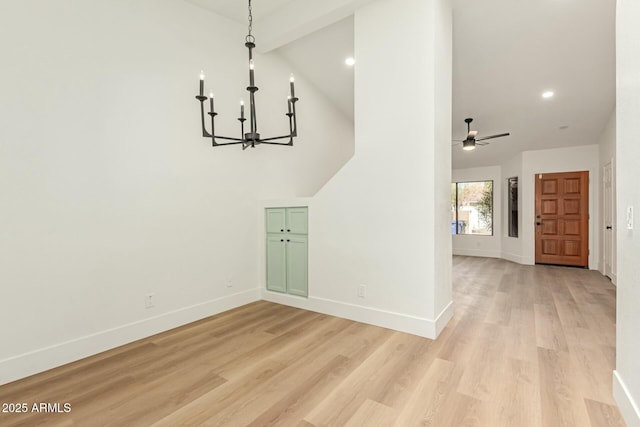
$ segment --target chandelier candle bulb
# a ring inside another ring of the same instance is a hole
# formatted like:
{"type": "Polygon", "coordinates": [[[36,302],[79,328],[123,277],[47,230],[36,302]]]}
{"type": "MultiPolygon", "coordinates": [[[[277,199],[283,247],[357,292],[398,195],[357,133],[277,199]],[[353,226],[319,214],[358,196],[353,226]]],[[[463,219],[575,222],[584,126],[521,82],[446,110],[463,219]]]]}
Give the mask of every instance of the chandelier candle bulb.
{"type": "Polygon", "coordinates": [[[214,111],[214,95],[212,92],[209,94],[210,104],[210,112],[213,113],[214,111]]]}
{"type": "Polygon", "coordinates": [[[241,119],[244,119],[244,101],[242,100],[240,101],[241,111],[241,119]]]}
{"type": "Polygon", "coordinates": [[[204,90],[204,82],[205,76],[203,71],[201,71],[200,76],[200,81],[199,92],[200,96],[203,96],[204,90]]]}
{"type": "Polygon", "coordinates": [[[291,114],[292,112],[292,108],[291,97],[289,96],[287,97],[288,113],[291,114]]]}
{"type": "Polygon", "coordinates": [[[254,87],[255,85],[254,63],[253,59],[250,59],[249,66],[250,74],[249,72],[250,82],[250,87],[254,87]]]}
{"type": "Polygon", "coordinates": [[[293,74],[291,74],[290,80],[290,84],[291,98],[295,97],[294,80],[295,80],[293,74]]]}

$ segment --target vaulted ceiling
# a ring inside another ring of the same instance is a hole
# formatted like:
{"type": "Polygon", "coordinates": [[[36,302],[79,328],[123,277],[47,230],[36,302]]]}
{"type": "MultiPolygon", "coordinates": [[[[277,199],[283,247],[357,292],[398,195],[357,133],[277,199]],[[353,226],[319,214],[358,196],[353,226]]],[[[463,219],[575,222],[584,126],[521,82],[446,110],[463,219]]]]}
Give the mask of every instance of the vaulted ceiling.
{"type": "MultiPolygon", "coordinates": [[[[463,151],[460,145],[452,145],[453,168],[464,168],[499,164],[512,158],[521,151],[596,143],[615,105],[615,2],[611,0],[453,0],[454,13],[453,52],[453,139],[463,139],[466,135],[465,117],[473,117],[472,129],[478,130],[478,137],[506,132],[511,133],[509,137],[491,140],[491,144],[472,151],[463,151]],[[554,97],[545,99],[541,96],[544,91],[554,91],[554,97]]],[[[260,38],[260,19],[267,33],[268,50],[273,48],[318,87],[347,116],[353,118],[353,70],[344,65],[344,59],[353,53],[353,19],[349,16],[356,7],[371,0],[325,0],[331,9],[324,19],[313,20],[315,3],[307,0],[253,0],[256,37],[260,38]],[[291,25],[283,30],[283,35],[274,34],[274,28],[285,27],[291,25]],[[294,26],[296,20],[305,25],[294,26]]],[[[186,0],[245,25],[247,18],[247,3],[236,0],[186,0]]]]}

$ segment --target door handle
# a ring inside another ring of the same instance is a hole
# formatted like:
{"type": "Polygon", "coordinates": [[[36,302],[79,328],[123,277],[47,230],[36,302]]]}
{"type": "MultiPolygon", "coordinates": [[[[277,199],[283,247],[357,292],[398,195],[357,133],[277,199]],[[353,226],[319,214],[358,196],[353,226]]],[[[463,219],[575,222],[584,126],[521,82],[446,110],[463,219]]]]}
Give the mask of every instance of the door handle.
{"type": "Polygon", "coordinates": [[[606,226],[607,231],[608,230],[611,230],[612,228],[612,226],[606,226]]]}
{"type": "Polygon", "coordinates": [[[537,226],[541,225],[541,222],[536,222],[536,225],[539,225],[537,226]]]}

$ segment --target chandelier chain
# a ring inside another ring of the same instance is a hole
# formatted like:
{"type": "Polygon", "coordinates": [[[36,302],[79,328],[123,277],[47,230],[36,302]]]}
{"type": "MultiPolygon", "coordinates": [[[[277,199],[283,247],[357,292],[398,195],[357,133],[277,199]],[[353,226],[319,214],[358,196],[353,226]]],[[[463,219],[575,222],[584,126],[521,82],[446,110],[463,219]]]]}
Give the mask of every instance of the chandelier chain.
{"type": "Polygon", "coordinates": [[[252,7],[251,0],[249,0],[248,3],[248,33],[247,38],[246,36],[247,41],[252,42],[256,39],[252,36],[252,23],[253,19],[252,14],[252,7]]]}

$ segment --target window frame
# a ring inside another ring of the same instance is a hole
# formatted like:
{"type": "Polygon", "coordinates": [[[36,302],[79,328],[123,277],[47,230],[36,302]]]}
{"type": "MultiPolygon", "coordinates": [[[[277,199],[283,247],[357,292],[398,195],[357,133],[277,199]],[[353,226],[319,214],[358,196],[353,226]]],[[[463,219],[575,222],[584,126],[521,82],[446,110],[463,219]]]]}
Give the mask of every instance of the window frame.
{"type": "Polygon", "coordinates": [[[508,237],[519,238],[519,180],[517,176],[507,178],[507,233],[508,237]],[[512,183],[515,183],[515,201],[512,195],[512,183]],[[514,210],[516,214],[515,223],[513,221],[513,214],[514,210]],[[514,226],[515,224],[515,233],[513,233],[514,226]],[[515,206],[513,205],[515,202],[515,206]]]}
{"type": "Polygon", "coordinates": [[[455,233],[451,233],[452,236],[478,236],[491,237],[495,236],[494,226],[494,222],[495,214],[494,216],[495,206],[495,181],[492,179],[486,179],[484,180],[454,181],[452,183],[455,187],[455,218],[456,224],[455,233]],[[485,182],[491,182],[491,234],[458,233],[459,209],[459,205],[458,201],[459,193],[459,184],[487,183],[485,182]]]}

